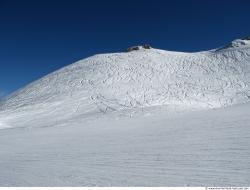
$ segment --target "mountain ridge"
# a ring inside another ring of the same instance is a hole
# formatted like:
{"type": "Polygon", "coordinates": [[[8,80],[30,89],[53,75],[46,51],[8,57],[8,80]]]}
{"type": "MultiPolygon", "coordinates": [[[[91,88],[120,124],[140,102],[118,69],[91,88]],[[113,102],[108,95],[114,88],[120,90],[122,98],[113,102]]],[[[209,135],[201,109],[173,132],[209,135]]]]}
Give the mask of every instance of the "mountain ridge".
{"type": "Polygon", "coordinates": [[[70,118],[76,115],[87,115],[134,109],[156,106],[179,107],[183,109],[207,109],[224,107],[249,102],[250,92],[250,44],[248,39],[246,43],[240,46],[214,50],[191,53],[181,52],[174,52],[156,49],[141,49],[129,52],[105,54],[98,54],[79,61],[51,73],[15,92],[0,104],[0,120],[12,123],[13,119],[17,121],[26,117],[48,118],[52,115],[59,120],[63,118],[70,118]]]}

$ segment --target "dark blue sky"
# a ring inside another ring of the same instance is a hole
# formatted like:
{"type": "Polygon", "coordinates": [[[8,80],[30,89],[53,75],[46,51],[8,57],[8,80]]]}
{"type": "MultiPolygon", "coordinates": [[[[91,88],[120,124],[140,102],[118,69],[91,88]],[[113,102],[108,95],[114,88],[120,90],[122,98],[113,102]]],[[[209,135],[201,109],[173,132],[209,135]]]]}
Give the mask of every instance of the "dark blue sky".
{"type": "Polygon", "coordinates": [[[3,93],[7,94],[21,87],[38,78],[55,70],[78,60],[97,53],[121,51],[132,45],[148,43],[157,48],[178,51],[194,51],[210,49],[223,45],[233,39],[250,35],[250,0],[143,0],[72,0],[65,1],[39,0],[33,1],[23,0],[0,0],[0,94],[3,93]]]}

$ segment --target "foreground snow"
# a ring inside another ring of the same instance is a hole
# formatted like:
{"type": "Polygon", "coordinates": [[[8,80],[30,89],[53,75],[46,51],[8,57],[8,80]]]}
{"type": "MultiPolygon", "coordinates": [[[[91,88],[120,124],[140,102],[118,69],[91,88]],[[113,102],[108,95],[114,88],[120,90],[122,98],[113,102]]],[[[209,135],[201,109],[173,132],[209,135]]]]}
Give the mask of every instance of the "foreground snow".
{"type": "Polygon", "coordinates": [[[148,110],[143,113],[139,113],[131,118],[126,116],[122,117],[116,114],[109,114],[103,117],[86,120],[79,118],[67,122],[63,125],[40,128],[21,128],[0,130],[0,186],[187,186],[249,186],[250,182],[250,132],[249,128],[250,118],[250,104],[220,109],[195,112],[184,112],[176,114],[169,114],[162,110],[148,110]]]}

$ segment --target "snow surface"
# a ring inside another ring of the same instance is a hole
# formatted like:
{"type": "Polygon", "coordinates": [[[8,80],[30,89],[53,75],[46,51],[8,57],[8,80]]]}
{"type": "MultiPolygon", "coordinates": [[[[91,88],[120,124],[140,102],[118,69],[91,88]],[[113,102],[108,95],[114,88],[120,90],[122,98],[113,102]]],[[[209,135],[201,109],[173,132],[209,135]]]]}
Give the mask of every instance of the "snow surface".
{"type": "Polygon", "coordinates": [[[96,118],[88,121],[80,117],[57,126],[40,128],[19,128],[0,130],[0,186],[250,186],[250,132],[249,128],[250,118],[250,104],[227,108],[214,110],[198,111],[173,114],[168,114],[159,110],[148,110],[147,115],[138,115],[132,118],[122,117],[117,118],[116,114],[108,113],[109,117],[96,118]]]}
{"type": "Polygon", "coordinates": [[[94,114],[163,105],[183,109],[199,109],[218,108],[236,104],[249,102],[250,94],[250,40],[240,40],[246,43],[240,46],[223,48],[215,51],[211,51],[192,53],[173,52],[154,49],[143,49],[126,53],[101,54],[83,60],[63,68],[36,81],[12,94],[7,100],[0,103],[0,123],[9,127],[20,127],[25,126],[34,120],[46,122],[49,118],[49,123],[64,119],[67,120],[81,114],[84,118],[94,114]]]}
{"type": "Polygon", "coordinates": [[[249,128],[250,118],[250,41],[240,39],[232,42],[227,46],[215,50],[192,53],[174,52],[155,49],[145,49],[124,53],[101,54],[90,57],[56,71],[38,80],[15,92],[0,103],[0,151],[0,186],[184,186],[188,185],[209,186],[250,186],[250,165],[249,161],[250,151],[250,132],[249,128]]]}

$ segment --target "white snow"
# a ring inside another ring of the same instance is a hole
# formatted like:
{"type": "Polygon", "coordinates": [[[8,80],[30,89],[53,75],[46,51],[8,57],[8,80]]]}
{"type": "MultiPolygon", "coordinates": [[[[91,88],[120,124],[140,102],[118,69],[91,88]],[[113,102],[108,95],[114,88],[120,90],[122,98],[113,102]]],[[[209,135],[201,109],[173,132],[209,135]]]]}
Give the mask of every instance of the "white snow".
{"type": "Polygon", "coordinates": [[[249,128],[250,118],[250,104],[214,110],[198,111],[174,114],[168,114],[159,110],[148,110],[148,115],[138,115],[132,118],[124,117],[116,119],[118,115],[109,113],[109,117],[96,118],[92,120],[86,120],[80,117],[57,126],[40,128],[24,129],[19,128],[0,130],[0,186],[249,186],[250,182],[250,132],[249,128]]]}
{"type": "Polygon", "coordinates": [[[164,105],[171,107],[177,107],[183,109],[199,109],[218,108],[236,104],[245,103],[249,101],[250,93],[250,44],[238,47],[231,48],[224,48],[220,50],[192,53],[172,52],[154,49],[143,49],[126,53],[101,54],[83,60],[63,68],[36,81],[14,93],[5,101],[0,106],[0,122],[5,117],[5,123],[15,127],[22,127],[22,120],[25,120],[24,125],[28,125],[30,120],[40,120],[46,122],[52,118],[53,122],[57,122],[59,120],[72,118],[78,115],[85,117],[95,114],[139,108],[164,105]],[[11,115],[10,119],[7,118],[11,115]]]}
{"type": "Polygon", "coordinates": [[[101,54],[93,56],[63,68],[40,79],[17,91],[0,103],[0,151],[0,186],[181,186],[191,185],[220,186],[249,186],[250,172],[249,164],[250,148],[250,133],[248,125],[250,121],[250,40],[234,40],[229,46],[213,50],[194,53],[174,52],[155,49],[141,49],[126,53],[101,54]]]}

